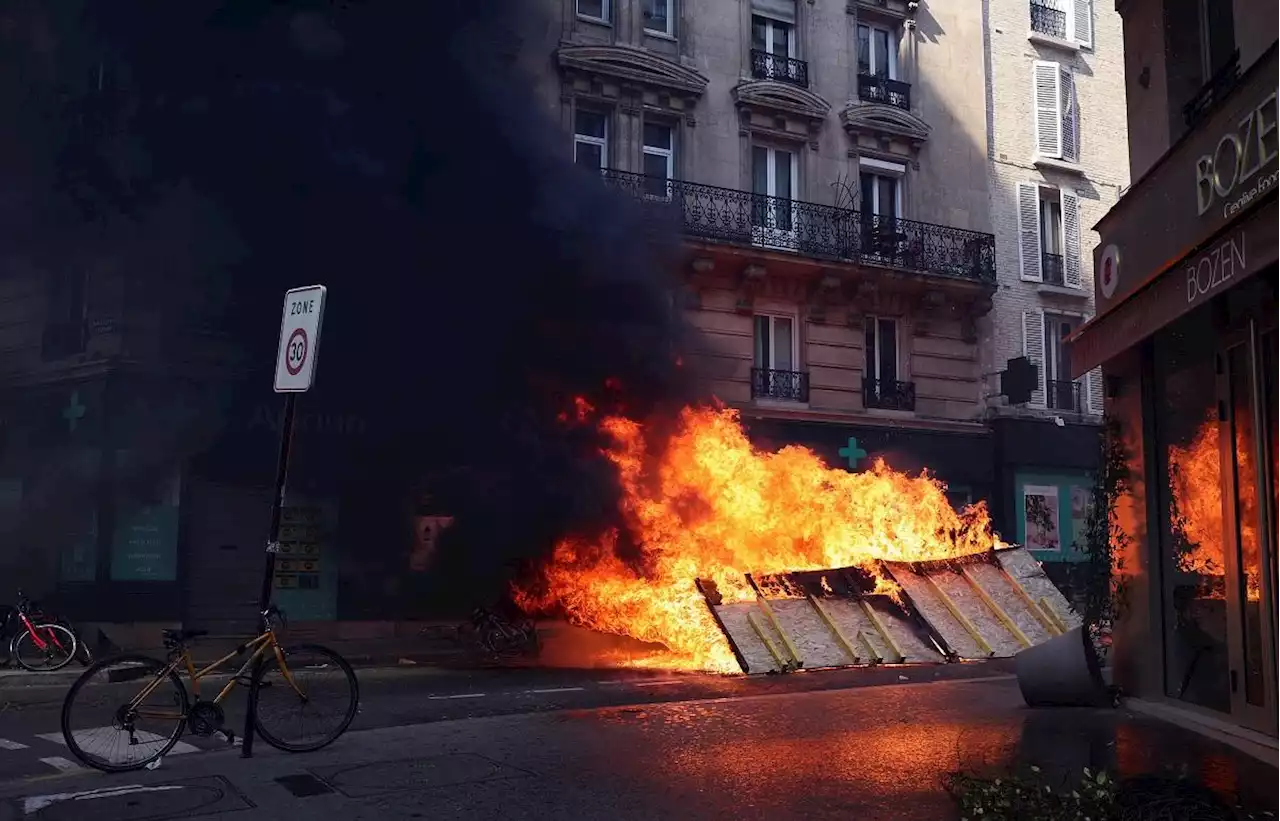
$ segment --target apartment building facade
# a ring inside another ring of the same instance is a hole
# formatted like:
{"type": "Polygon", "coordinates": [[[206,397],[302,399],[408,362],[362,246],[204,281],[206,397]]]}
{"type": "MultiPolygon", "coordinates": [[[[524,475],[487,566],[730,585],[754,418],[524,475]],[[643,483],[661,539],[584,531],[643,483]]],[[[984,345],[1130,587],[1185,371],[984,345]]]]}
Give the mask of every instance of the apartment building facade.
{"type": "Polygon", "coordinates": [[[548,37],[543,93],[568,136],[577,164],[600,172],[608,183],[676,215],[685,233],[686,267],[680,305],[701,335],[694,362],[713,394],[741,411],[752,436],[764,445],[806,444],[835,464],[863,469],[878,455],[902,470],[929,468],[949,483],[956,503],[989,496],[991,484],[990,436],[984,424],[979,324],[989,312],[996,283],[996,248],[991,231],[984,100],[973,92],[973,78],[984,76],[982,17],[944,4],[751,0],[724,3],[671,0],[556,0],[552,6],[560,27],[548,37]]]}
{"type": "Polygon", "coordinates": [[[984,372],[998,373],[1011,358],[1024,356],[1036,365],[1039,382],[1026,404],[1012,407],[999,392],[999,378],[988,380],[988,413],[996,451],[996,478],[1000,491],[991,499],[995,516],[1007,538],[1029,546],[1062,580],[1068,577],[1069,564],[1085,558],[1078,548],[1099,451],[1098,436],[1103,409],[1103,381],[1100,369],[1076,379],[1069,372],[1069,336],[1094,313],[1093,225],[1113,206],[1128,181],[1123,45],[1120,16],[1110,3],[1087,0],[993,0],[985,5],[987,34],[991,203],[999,279],[989,320],[984,372]],[[1045,511],[1049,515],[1028,517],[1029,510],[1045,511]]]}
{"type": "Polygon", "coordinates": [[[1132,186],[1096,226],[1101,238],[1095,252],[1097,317],[1074,334],[1071,348],[1073,376],[1101,364],[1106,374],[1107,410],[1120,424],[1130,473],[1129,493],[1120,502],[1123,598],[1114,644],[1116,683],[1191,720],[1224,726],[1275,749],[1277,732],[1277,412],[1277,12],[1274,5],[1248,2],[1118,2],[1124,29],[1132,186]]]}

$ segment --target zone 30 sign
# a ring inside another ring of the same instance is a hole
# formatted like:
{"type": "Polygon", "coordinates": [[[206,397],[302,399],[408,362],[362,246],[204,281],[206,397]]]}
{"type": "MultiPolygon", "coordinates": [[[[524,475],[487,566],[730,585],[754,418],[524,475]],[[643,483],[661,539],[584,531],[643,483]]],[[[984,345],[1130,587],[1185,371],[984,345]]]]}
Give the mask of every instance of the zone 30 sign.
{"type": "Polygon", "coordinates": [[[275,391],[279,393],[306,392],[314,382],[315,367],[323,316],[326,289],[322,284],[289,290],[285,295],[282,322],[278,347],[274,384],[275,391]]]}

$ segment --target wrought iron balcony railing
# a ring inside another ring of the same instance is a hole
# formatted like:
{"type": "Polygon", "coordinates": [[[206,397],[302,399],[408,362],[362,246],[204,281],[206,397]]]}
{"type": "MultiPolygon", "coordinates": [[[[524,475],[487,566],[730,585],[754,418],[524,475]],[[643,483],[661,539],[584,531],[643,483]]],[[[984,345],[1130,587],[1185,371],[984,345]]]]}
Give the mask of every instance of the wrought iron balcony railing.
{"type": "Polygon", "coordinates": [[[716,241],[793,252],[819,258],[875,264],[990,283],[996,280],[994,236],[988,234],[912,220],[885,217],[852,210],[679,180],[661,180],[630,172],[611,170],[604,172],[606,182],[658,208],[669,208],[680,221],[686,235],[716,241]],[[655,189],[667,192],[665,198],[652,195],[655,189]]]}
{"type": "Polygon", "coordinates": [[[1046,406],[1050,409],[1060,410],[1075,413],[1081,413],[1081,385],[1077,382],[1066,380],[1046,380],[1046,406]]]}
{"type": "Polygon", "coordinates": [[[1065,286],[1064,269],[1064,259],[1062,254],[1042,253],[1041,267],[1042,271],[1042,281],[1048,285],[1065,286]]]}
{"type": "Polygon", "coordinates": [[[914,411],[916,398],[915,386],[913,382],[907,382],[890,379],[877,379],[868,377],[863,379],[863,403],[865,408],[908,411],[914,411]]]}
{"type": "Polygon", "coordinates": [[[752,76],[757,79],[771,79],[805,88],[809,87],[808,66],[806,61],[778,55],[759,49],[751,49],[752,76]]]}
{"type": "Polygon", "coordinates": [[[910,107],[910,93],[911,87],[909,83],[891,79],[883,76],[867,74],[859,74],[857,79],[859,99],[868,102],[873,102],[885,104],[909,111],[910,107]]]}
{"type": "Polygon", "coordinates": [[[1216,103],[1227,96],[1238,81],[1240,73],[1239,62],[1239,50],[1237,49],[1215,73],[1183,107],[1184,122],[1188,128],[1193,127],[1216,103]]]}
{"type": "Polygon", "coordinates": [[[1030,19],[1032,31],[1049,36],[1065,40],[1067,36],[1067,17],[1065,11],[1048,4],[1031,1],[1030,6],[1030,19]]]}
{"type": "Polygon", "coordinates": [[[809,389],[808,376],[806,372],[760,368],[753,367],[751,373],[751,397],[802,402],[807,402],[809,398],[809,389]]]}

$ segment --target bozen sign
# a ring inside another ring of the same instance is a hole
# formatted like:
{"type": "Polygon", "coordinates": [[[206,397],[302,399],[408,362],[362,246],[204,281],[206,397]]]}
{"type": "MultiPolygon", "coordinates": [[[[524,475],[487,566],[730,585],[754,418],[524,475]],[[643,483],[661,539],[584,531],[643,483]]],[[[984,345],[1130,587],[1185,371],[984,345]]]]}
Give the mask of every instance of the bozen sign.
{"type": "MultiPolygon", "coordinates": [[[[1099,319],[1163,276],[1175,281],[1176,299],[1185,306],[1187,260],[1200,257],[1241,226],[1232,225],[1268,205],[1280,190],[1276,175],[1280,130],[1277,120],[1277,49],[1271,48],[1246,70],[1224,99],[1218,101],[1198,124],[1142,175],[1095,226],[1101,240],[1094,254],[1096,314],[1099,319]],[[1105,277],[1104,256],[1111,248],[1111,278],[1105,277]]],[[[1265,249],[1249,237],[1249,265],[1256,270],[1265,249]]]]}
{"type": "Polygon", "coordinates": [[[1220,136],[1211,153],[1202,154],[1195,162],[1195,174],[1198,215],[1203,215],[1218,202],[1222,202],[1222,217],[1230,218],[1277,184],[1277,171],[1273,168],[1269,173],[1259,174],[1260,170],[1277,157],[1277,94],[1273,91],[1235,125],[1220,136]]]}

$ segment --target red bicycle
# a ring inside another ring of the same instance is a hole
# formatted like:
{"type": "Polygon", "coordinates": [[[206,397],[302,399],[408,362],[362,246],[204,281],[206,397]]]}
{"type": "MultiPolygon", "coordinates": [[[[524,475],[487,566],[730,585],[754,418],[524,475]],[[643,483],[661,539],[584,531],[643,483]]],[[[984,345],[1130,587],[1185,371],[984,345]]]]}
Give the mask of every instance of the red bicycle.
{"type": "Polygon", "coordinates": [[[80,643],[75,633],[68,625],[46,619],[36,606],[19,591],[17,604],[0,611],[0,637],[9,636],[9,661],[15,661],[24,669],[35,672],[45,672],[59,670],[71,662],[80,650],[80,643]]]}

